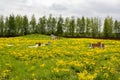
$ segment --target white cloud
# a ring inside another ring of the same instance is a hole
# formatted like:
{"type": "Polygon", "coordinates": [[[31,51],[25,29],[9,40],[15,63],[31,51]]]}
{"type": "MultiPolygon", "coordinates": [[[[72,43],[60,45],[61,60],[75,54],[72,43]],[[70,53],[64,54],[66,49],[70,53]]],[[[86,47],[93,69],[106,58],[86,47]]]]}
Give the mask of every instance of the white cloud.
{"type": "Polygon", "coordinates": [[[119,17],[120,11],[120,7],[119,9],[120,1],[118,0],[1,0],[0,3],[0,15],[8,15],[12,13],[17,14],[25,15],[25,14],[29,16],[32,16],[30,15],[35,14],[37,17],[45,15],[48,16],[50,13],[56,16],[60,16],[58,15],[62,14],[62,16],[78,16],[95,17],[93,16],[102,17],[111,16],[115,19],[119,19],[120,21],[120,15],[119,17]]]}

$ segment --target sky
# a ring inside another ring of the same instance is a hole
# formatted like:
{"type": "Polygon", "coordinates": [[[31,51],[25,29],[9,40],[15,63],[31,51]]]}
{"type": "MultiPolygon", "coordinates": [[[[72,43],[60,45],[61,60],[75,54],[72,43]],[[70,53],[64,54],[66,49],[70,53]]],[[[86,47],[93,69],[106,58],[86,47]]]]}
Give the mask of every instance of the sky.
{"type": "Polygon", "coordinates": [[[54,16],[58,16],[62,15],[64,17],[72,17],[70,16],[79,17],[83,16],[88,17],[98,17],[103,19],[104,18],[108,16],[112,16],[113,20],[114,19],[120,20],[120,9],[119,4],[120,6],[120,0],[0,0],[0,15],[7,16],[11,15],[9,14],[13,14],[18,15],[16,14],[24,15],[28,15],[26,16],[30,17],[34,14],[37,18],[43,16],[49,16],[49,14],[52,14],[54,16]]]}

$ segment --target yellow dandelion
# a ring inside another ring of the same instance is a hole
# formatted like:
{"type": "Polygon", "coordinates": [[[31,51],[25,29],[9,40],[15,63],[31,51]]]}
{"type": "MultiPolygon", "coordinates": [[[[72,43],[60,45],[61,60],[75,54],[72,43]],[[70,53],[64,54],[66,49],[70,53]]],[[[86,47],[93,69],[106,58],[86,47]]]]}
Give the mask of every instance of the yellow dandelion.
{"type": "Polygon", "coordinates": [[[35,75],[35,73],[32,73],[32,77],[36,76],[35,75]]]}
{"type": "Polygon", "coordinates": [[[54,73],[55,72],[59,72],[60,70],[57,68],[53,68],[54,73]]]}
{"type": "Polygon", "coordinates": [[[108,73],[104,73],[104,77],[107,78],[109,77],[109,74],[108,73]]]}
{"type": "Polygon", "coordinates": [[[44,67],[45,65],[46,64],[41,64],[40,67],[44,67]]]}

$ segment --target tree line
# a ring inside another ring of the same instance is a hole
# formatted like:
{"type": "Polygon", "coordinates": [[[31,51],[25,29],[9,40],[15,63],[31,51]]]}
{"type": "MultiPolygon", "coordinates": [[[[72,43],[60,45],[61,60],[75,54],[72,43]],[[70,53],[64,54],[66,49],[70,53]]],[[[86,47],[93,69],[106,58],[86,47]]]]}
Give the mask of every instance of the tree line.
{"type": "Polygon", "coordinates": [[[80,18],[75,18],[74,16],[70,17],[63,18],[62,16],[56,17],[54,17],[50,14],[48,18],[45,16],[40,17],[38,21],[36,21],[36,19],[34,15],[33,14],[31,18],[30,21],[26,15],[23,16],[19,15],[16,16],[12,14],[8,16],[4,18],[5,17],[1,15],[0,18],[0,37],[7,37],[20,36],[30,34],[42,34],[49,35],[53,34],[58,36],[73,37],[83,37],[100,38],[120,38],[120,21],[116,20],[113,20],[112,17],[106,17],[102,26],[102,22],[101,19],[97,18],[98,17],[86,18],[83,16],[80,18]]]}

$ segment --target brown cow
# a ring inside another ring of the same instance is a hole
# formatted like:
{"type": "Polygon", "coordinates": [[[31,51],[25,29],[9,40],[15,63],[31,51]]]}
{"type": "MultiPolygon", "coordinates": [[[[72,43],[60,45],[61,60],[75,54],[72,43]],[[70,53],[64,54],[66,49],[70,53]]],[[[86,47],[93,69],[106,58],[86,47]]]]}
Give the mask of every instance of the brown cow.
{"type": "Polygon", "coordinates": [[[92,43],[90,44],[90,48],[95,48],[96,47],[104,49],[105,46],[103,46],[105,45],[100,42],[96,43],[92,43]]]}
{"type": "Polygon", "coordinates": [[[41,46],[42,43],[38,42],[40,43],[36,43],[36,45],[41,46]]]}

